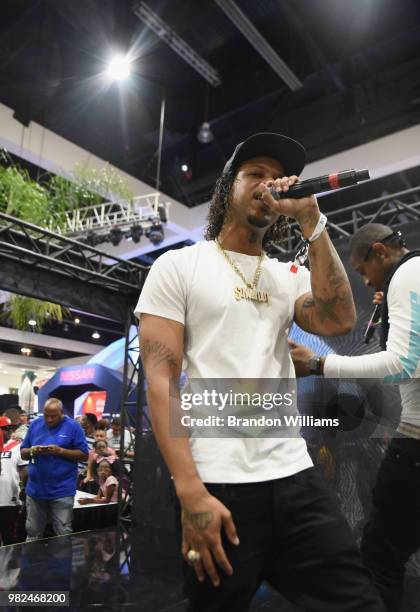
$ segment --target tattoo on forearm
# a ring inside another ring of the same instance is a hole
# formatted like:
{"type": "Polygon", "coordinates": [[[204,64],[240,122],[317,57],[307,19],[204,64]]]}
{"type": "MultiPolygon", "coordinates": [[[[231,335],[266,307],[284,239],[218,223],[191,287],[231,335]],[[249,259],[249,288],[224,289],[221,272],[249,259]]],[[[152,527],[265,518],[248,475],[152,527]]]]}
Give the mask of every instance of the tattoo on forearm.
{"type": "MultiPolygon", "coordinates": [[[[338,325],[342,324],[342,319],[337,312],[337,307],[343,315],[352,313],[353,307],[353,299],[350,285],[343,265],[336,252],[333,252],[331,262],[323,286],[314,291],[311,298],[306,298],[302,305],[301,315],[304,325],[308,328],[312,328],[314,322],[315,310],[321,323],[328,319],[338,325]]],[[[315,267],[315,254],[310,254],[311,268],[315,267]]]]}
{"type": "Polygon", "coordinates": [[[140,351],[143,363],[147,362],[151,365],[156,367],[165,362],[172,367],[177,367],[177,361],[172,351],[164,344],[158,341],[145,341],[140,347],[140,351]]]}
{"type": "Polygon", "coordinates": [[[315,226],[318,220],[318,218],[319,214],[317,209],[315,208],[311,208],[307,210],[297,219],[300,226],[301,227],[307,225],[305,224],[310,224],[314,226],[315,226]]]}
{"type": "Polygon", "coordinates": [[[213,513],[211,512],[190,513],[189,511],[182,507],[181,521],[183,525],[187,521],[191,523],[193,527],[197,529],[202,530],[206,529],[211,522],[213,518],[213,513]]]}

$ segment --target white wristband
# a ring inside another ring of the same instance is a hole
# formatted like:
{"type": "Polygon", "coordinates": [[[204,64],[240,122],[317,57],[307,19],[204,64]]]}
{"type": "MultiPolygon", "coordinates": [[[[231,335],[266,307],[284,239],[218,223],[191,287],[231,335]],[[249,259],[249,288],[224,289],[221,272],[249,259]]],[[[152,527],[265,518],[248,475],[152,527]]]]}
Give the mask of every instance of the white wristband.
{"type": "Polygon", "coordinates": [[[323,214],[321,213],[317,224],[311,236],[306,239],[307,243],[311,243],[318,239],[324,230],[326,226],[327,221],[327,217],[323,214]]]}

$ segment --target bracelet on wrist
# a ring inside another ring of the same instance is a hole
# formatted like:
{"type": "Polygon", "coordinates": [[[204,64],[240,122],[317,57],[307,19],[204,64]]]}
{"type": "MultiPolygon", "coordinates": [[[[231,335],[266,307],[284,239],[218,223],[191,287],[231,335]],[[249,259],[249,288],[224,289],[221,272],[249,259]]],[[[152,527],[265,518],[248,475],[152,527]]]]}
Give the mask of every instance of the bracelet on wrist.
{"type": "Polygon", "coordinates": [[[308,250],[310,245],[319,238],[325,229],[326,228],[327,218],[322,212],[315,228],[312,233],[307,239],[303,239],[303,241],[295,256],[294,263],[296,265],[304,265],[308,255],[308,250]]]}

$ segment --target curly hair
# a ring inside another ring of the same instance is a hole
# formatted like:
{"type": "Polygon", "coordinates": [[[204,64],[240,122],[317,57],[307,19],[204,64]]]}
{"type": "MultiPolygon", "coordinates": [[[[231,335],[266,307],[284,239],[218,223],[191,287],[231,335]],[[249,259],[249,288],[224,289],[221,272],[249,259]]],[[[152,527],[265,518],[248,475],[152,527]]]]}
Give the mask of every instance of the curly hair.
{"type": "MultiPolygon", "coordinates": [[[[236,176],[236,172],[231,169],[229,171],[222,174],[216,182],[212,196],[209,211],[207,218],[208,222],[204,236],[206,240],[215,240],[219,234],[225,222],[228,218],[229,210],[229,201],[231,192],[236,176]]],[[[271,243],[279,245],[285,240],[289,225],[287,217],[281,215],[278,219],[268,230],[265,234],[263,240],[263,249],[271,243]]]]}

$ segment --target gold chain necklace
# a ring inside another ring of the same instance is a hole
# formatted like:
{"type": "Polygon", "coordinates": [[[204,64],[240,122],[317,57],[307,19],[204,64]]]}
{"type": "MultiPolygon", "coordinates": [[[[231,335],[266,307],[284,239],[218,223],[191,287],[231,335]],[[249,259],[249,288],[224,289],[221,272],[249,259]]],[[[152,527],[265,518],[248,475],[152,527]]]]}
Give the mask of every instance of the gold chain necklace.
{"type": "Polygon", "coordinates": [[[245,286],[245,287],[234,286],[234,295],[237,300],[246,299],[258,302],[262,302],[269,303],[269,292],[262,290],[257,290],[257,287],[261,273],[262,263],[265,254],[263,250],[259,257],[252,281],[248,281],[239,267],[229,256],[218,240],[217,238],[215,242],[225,259],[242,280],[245,286]]]}

